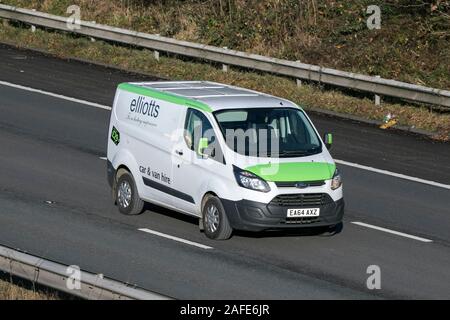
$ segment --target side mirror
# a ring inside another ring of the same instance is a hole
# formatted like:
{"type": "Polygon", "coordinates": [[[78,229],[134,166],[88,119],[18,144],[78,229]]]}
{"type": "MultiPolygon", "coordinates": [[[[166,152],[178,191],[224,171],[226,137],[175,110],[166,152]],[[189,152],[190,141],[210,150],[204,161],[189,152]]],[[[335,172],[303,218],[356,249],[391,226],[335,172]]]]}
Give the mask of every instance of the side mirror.
{"type": "Polygon", "coordinates": [[[204,158],[208,158],[210,155],[207,149],[209,145],[208,139],[204,137],[203,137],[199,139],[197,154],[203,157],[204,158]]]}
{"type": "Polygon", "coordinates": [[[327,133],[323,135],[325,136],[324,137],[323,140],[328,150],[330,150],[332,146],[333,141],[333,137],[331,133],[327,133]]]}

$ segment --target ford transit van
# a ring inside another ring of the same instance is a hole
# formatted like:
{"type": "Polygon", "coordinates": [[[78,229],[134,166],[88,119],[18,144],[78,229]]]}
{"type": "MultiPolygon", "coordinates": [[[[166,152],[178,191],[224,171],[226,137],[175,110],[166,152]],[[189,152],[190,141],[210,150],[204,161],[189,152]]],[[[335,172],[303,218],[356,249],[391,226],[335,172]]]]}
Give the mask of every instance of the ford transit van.
{"type": "Polygon", "coordinates": [[[145,201],[199,218],[199,226],[210,239],[228,239],[234,230],[260,231],[317,227],[328,230],[332,234],[341,231],[344,206],[341,176],[328,150],[332,143],[332,134],[325,134],[323,140],[302,108],[288,100],[246,89],[212,82],[194,81],[170,82],[123,83],[118,86],[111,114],[108,141],[107,162],[108,180],[111,187],[114,201],[121,213],[131,215],[141,214],[145,201]]]}

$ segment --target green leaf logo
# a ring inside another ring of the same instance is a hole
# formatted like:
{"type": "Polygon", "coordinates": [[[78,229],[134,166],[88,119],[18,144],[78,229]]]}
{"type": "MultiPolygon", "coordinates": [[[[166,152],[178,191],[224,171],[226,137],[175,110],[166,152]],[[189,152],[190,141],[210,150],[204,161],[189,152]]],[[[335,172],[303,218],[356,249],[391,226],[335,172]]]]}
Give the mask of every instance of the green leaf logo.
{"type": "Polygon", "coordinates": [[[111,140],[117,145],[119,144],[120,140],[120,134],[118,130],[114,127],[112,129],[111,136],[111,140]]]}

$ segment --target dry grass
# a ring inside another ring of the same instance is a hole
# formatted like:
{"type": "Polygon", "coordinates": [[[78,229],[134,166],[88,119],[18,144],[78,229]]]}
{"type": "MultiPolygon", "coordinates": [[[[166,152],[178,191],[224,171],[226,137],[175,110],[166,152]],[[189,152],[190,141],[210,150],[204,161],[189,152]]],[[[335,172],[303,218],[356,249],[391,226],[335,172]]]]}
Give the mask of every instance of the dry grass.
{"type": "Polygon", "coordinates": [[[58,300],[58,296],[56,294],[47,292],[30,290],[7,281],[0,280],[0,300],[58,300]]]}
{"type": "Polygon", "coordinates": [[[409,105],[384,103],[380,106],[375,106],[372,100],[365,98],[358,98],[346,95],[339,91],[325,90],[313,85],[304,85],[298,89],[294,80],[267,74],[261,74],[253,72],[244,72],[233,70],[227,73],[209,64],[182,60],[163,56],[157,62],[150,51],[117,46],[101,41],[92,42],[87,39],[75,37],[62,33],[51,33],[38,29],[34,34],[27,29],[0,24],[0,41],[12,43],[22,46],[44,50],[61,57],[76,57],[96,62],[104,63],[133,71],[155,75],[176,80],[208,80],[231,84],[254,89],[280,96],[293,101],[307,109],[312,108],[320,108],[363,117],[367,119],[380,120],[389,112],[396,115],[400,125],[436,132],[436,138],[440,140],[448,140],[450,131],[450,115],[433,112],[424,107],[413,106],[409,105]]]}
{"type": "Polygon", "coordinates": [[[206,1],[190,0],[2,0],[5,3],[65,16],[68,5],[75,4],[81,6],[81,19],[116,26],[191,41],[292,60],[354,72],[372,75],[445,89],[450,88],[450,70],[448,62],[450,55],[450,0],[394,0],[382,1],[364,0],[337,1],[333,0],[210,0],[206,1]],[[381,30],[369,30],[366,25],[368,6],[375,4],[381,7],[382,21],[381,30]]]}

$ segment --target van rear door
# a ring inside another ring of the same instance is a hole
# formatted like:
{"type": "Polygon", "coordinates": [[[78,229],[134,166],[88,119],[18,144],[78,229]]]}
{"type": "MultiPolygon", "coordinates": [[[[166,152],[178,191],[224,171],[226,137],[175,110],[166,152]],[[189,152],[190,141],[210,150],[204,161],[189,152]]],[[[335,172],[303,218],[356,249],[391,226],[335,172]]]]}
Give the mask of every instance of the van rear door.
{"type": "Polygon", "coordinates": [[[120,108],[116,108],[117,116],[121,122],[122,131],[127,134],[121,139],[124,147],[133,155],[138,167],[138,172],[134,180],[141,180],[139,185],[143,186],[139,191],[140,197],[146,200],[158,202],[165,204],[171,205],[171,195],[173,188],[172,183],[173,179],[172,166],[172,149],[173,140],[172,135],[176,131],[183,108],[178,105],[159,99],[144,95],[126,91],[121,94],[121,101],[120,108]]]}

